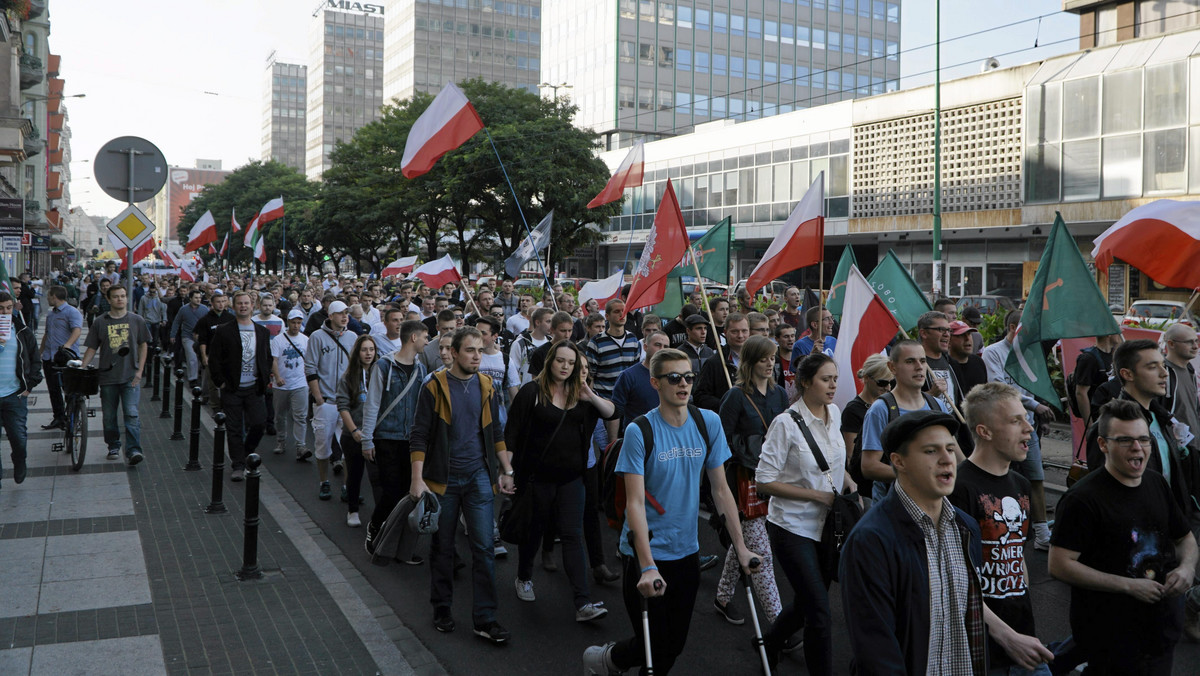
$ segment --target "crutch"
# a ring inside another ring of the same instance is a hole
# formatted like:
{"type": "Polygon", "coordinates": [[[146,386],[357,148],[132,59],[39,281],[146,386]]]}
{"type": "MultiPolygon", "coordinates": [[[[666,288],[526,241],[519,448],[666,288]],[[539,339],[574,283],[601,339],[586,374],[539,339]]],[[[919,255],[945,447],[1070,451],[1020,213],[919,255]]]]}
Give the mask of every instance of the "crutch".
{"type": "MultiPolygon", "coordinates": [[[[738,569],[741,582],[745,590],[754,632],[754,644],[757,648],[762,662],[763,671],[766,676],[772,675],[765,646],[765,642],[757,613],[750,575],[743,570],[739,564],[738,569]]],[[[761,564],[761,560],[753,556],[748,564],[751,569],[757,569],[761,564]]],[[[730,537],[726,515],[722,515],[722,526],[726,533],[727,537],[730,537]]]]}
{"type": "MultiPolygon", "coordinates": [[[[645,673],[649,676],[653,676],[654,672],[650,634],[650,626],[648,614],[648,598],[639,593],[640,598],[642,623],[644,642],[645,664],[645,673]]],[[[633,532],[631,529],[627,534],[627,539],[636,562],[637,555],[633,532]]],[[[655,591],[662,589],[662,580],[656,580],[654,587],[655,591]]],[[[652,538],[652,532],[648,532],[648,540],[652,538]]]]}

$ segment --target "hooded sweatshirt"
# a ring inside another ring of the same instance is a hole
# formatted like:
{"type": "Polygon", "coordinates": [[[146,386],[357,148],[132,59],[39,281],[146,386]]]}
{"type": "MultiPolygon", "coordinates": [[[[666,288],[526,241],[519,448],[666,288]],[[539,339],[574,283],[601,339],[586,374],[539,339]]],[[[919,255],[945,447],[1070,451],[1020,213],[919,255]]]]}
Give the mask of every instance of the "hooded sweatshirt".
{"type": "Polygon", "coordinates": [[[310,336],[304,359],[304,369],[307,382],[318,380],[322,398],[331,403],[335,403],[337,386],[348,365],[350,353],[357,338],[355,334],[347,330],[342,332],[339,338],[328,322],[310,336]]]}

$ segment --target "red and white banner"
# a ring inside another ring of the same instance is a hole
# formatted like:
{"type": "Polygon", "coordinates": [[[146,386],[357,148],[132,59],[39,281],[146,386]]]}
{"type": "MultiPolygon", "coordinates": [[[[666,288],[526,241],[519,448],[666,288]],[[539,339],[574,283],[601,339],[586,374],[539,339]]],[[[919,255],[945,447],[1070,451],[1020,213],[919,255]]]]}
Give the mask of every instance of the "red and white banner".
{"type": "Polygon", "coordinates": [[[482,120],[463,92],[452,83],[447,83],[414,124],[407,138],[401,166],[403,176],[411,179],[428,172],[443,155],[457,148],[484,127],[482,120]]]}
{"type": "Polygon", "coordinates": [[[838,366],[839,384],[833,401],[842,409],[856,396],[863,384],[856,374],[869,355],[881,352],[895,336],[900,329],[897,320],[855,265],[851,265],[847,279],[841,323],[833,359],[838,366]]]}
{"type": "Polygon", "coordinates": [[[794,270],[821,262],[823,257],[824,197],[824,172],[822,171],[793,211],[746,282],[746,288],[752,295],[768,282],[794,270]]]}
{"type": "Polygon", "coordinates": [[[624,271],[618,271],[609,277],[601,280],[587,282],[579,289],[578,302],[582,306],[592,299],[596,300],[602,312],[605,304],[610,300],[619,297],[623,286],[624,271]]]}
{"type": "Polygon", "coordinates": [[[607,183],[603,190],[587,204],[587,208],[593,208],[619,200],[625,189],[642,185],[644,172],[644,141],[638,140],[631,149],[607,183]]]}
{"type": "Polygon", "coordinates": [[[437,289],[449,283],[459,283],[462,279],[452,258],[448,254],[441,258],[424,264],[413,271],[409,278],[420,279],[428,288],[437,289]]]}
{"type": "Polygon", "coordinates": [[[1200,202],[1157,200],[1132,210],[1095,239],[1092,254],[1098,269],[1106,270],[1116,257],[1139,270],[1161,285],[1189,289],[1200,288],[1200,223],[1200,202]]]}
{"type": "Polygon", "coordinates": [[[258,215],[257,219],[260,225],[284,217],[284,205],[282,196],[271,200],[263,206],[258,215]]]}
{"type": "Polygon", "coordinates": [[[210,211],[206,211],[196,222],[190,232],[188,242],[184,250],[186,252],[194,251],[216,240],[217,234],[216,223],[210,211]]]}
{"type": "Polygon", "coordinates": [[[414,255],[400,258],[386,266],[381,273],[381,278],[411,273],[414,268],[418,257],[414,255]]]}
{"type": "MultiPolygon", "coordinates": [[[[133,263],[135,264],[151,255],[155,249],[156,243],[154,237],[148,237],[145,241],[136,247],[133,253],[133,263]]],[[[116,252],[119,259],[119,270],[126,270],[129,264],[128,257],[128,248],[110,233],[109,236],[110,241],[116,252]]]]}
{"type": "Polygon", "coordinates": [[[626,306],[628,310],[645,307],[662,302],[665,296],[668,275],[679,263],[689,250],[690,241],[672,184],[669,178],[655,217],[654,224],[633,276],[633,280],[626,306]]]}
{"type": "Polygon", "coordinates": [[[232,232],[236,233],[241,231],[241,226],[236,219],[236,210],[235,208],[231,210],[231,226],[232,232]]]}
{"type": "Polygon", "coordinates": [[[226,254],[228,246],[229,234],[228,232],[224,238],[221,246],[218,255],[223,256],[226,254]]]}

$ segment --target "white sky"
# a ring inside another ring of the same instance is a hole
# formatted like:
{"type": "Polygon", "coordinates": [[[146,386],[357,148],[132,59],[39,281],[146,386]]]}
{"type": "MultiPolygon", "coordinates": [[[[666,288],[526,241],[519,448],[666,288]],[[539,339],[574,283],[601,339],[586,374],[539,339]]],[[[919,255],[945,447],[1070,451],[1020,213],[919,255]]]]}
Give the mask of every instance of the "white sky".
{"type": "MultiPolygon", "coordinates": [[[[72,133],[72,200],[93,215],[113,216],[125,206],[104,194],[92,180],[91,161],[104,142],[122,135],[142,136],[159,146],[171,165],[192,167],[197,158],[220,159],[228,171],[260,156],[264,74],[268,55],[277,50],[277,60],[307,64],[311,15],[320,0],[125,0],[118,5],[90,0],[50,0],[51,51],[62,56],[61,76],[66,80],[65,94],[86,94],[86,98],[66,100],[72,133]]],[[[996,55],[1005,67],[1077,49],[1078,17],[1061,13],[1061,0],[1028,0],[1001,2],[994,0],[949,0],[942,3],[943,79],[977,73],[982,59],[996,55]],[[1041,21],[1040,44],[1050,46],[1031,50],[1039,28],[1036,20],[956,42],[950,38],[1041,15],[1053,15],[1041,21]],[[1001,55],[1012,50],[1025,50],[1010,56],[1001,55]]],[[[933,1],[902,1],[902,87],[932,83],[933,49],[915,49],[933,42],[933,1]]]]}

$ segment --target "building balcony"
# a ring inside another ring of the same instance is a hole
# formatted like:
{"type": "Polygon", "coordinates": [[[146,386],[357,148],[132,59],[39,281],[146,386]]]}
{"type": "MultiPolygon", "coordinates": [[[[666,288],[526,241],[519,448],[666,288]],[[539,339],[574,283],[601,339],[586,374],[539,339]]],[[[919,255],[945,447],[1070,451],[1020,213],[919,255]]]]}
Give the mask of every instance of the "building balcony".
{"type": "Polygon", "coordinates": [[[15,163],[23,162],[27,157],[26,142],[33,130],[32,123],[28,118],[16,117],[0,117],[0,164],[15,163]]]}
{"type": "Polygon", "coordinates": [[[53,167],[63,166],[64,162],[64,151],[61,149],[50,153],[48,158],[49,164],[53,167]]]}
{"type": "Polygon", "coordinates": [[[25,135],[24,142],[25,154],[26,158],[35,156],[41,153],[45,147],[45,142],[41,137],[41,132],[37,127],[31,124],[29,130],[25,135]]]}
{"type": "Polygon", "coordinates": [[[45,77],[45,68],[41,59],[28,53],[22,53],[19,62],[19,79],[20,87],[23,91],[41,83],[45,77]]]}
{"type": "Polygon", "coordinates": [[[60,149],[60,134],[56,132],[49,132],[47,140],[47,145],[50,151],[56,151],[60,149]]]}
{"type": "Polygon", "coordinates": [[[49,120],[48,129],[53,132],[62,132],[65,122],[65,115],[60,113],[53,113],[48,116],[49,120]]]}
{"type": "Polygon", "coordinates": [[[43,211],[43,206],[39,200],[32,200],[26,199],[24,203],[27,222],[36,222],[40,220],[40,217],[43,211]]]}
{"type": "Polygon", "coordinates": [[[43,15],[46,9],[46,0],[28,0],[29,10],[26,19],[34,19],[43,15]]]}
{"type": "Polygon", "coordinates": [[[61,55],[49,54],[47,62],[47,77],[58,77],[61,59],[61,55]]]}

